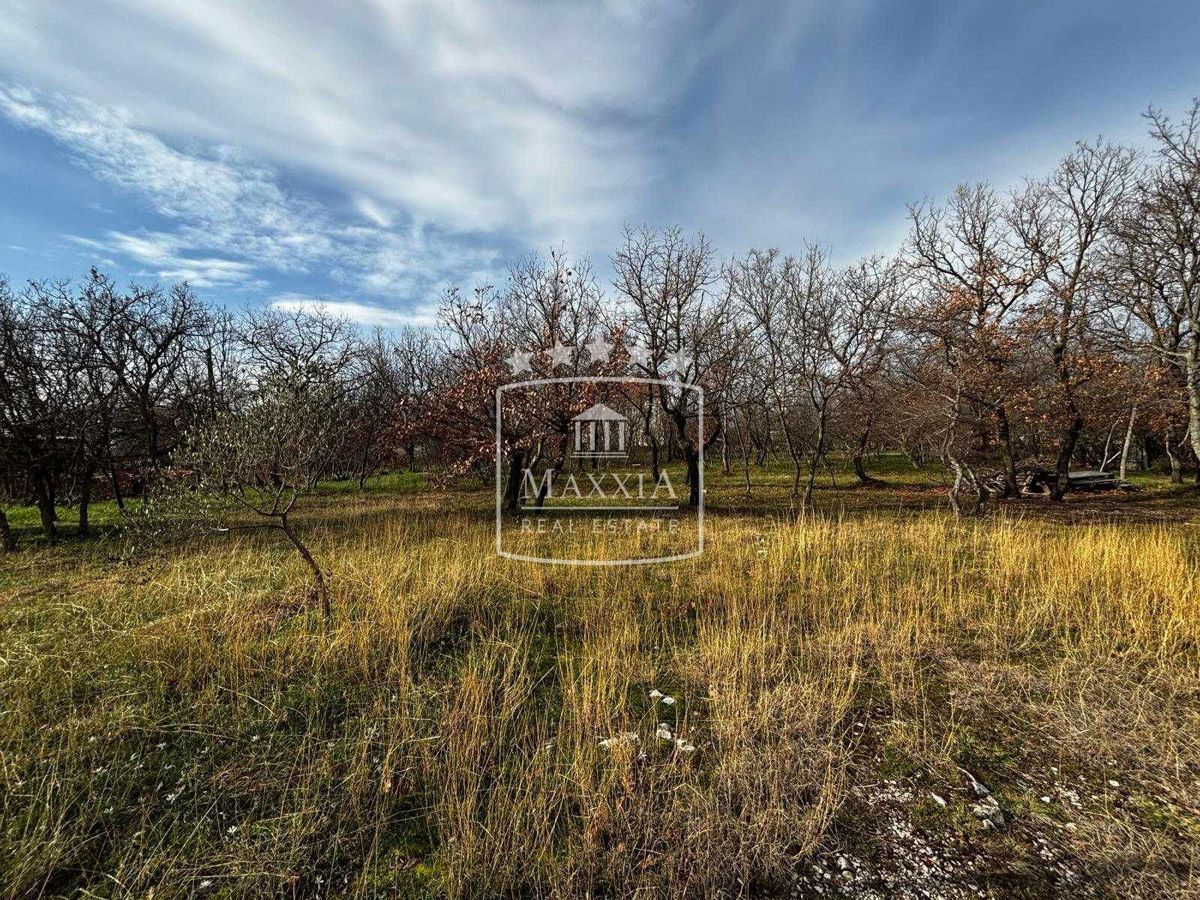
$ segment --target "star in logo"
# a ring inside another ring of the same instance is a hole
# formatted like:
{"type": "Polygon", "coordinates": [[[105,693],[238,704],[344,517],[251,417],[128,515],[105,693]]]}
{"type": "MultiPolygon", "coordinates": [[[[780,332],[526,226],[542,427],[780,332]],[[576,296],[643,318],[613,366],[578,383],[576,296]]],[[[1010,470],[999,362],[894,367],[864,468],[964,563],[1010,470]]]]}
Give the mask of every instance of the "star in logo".
{"type": "Polygon", "coordinates": [[[634,344],[627,348],[631,363],[636,364],[648,369],[652,367],[652,354],[648,347],[634,344]]]}
{"type": "Polygon", "coordinates": [[[569,363],[574,348],[557,342],[554,347],[550,348],[546,351],[551,361],[552,368],[569,363]]]}
{"type": "Polygon", "coordinates": [[[673,354],[667,354],[666,359],[681,376],[685,375],[688,368],[691,364],[692,360],[691,356],[687,354],[681,348],[673,354]]]}
{"type": "Polygon", "coordinates": [[[530,351],[522,351],[516,350],[506,361],[511,368],[514,375],[520,374],[522,372],[528,372],[532,374],[531,359],[534,354],[530,351]]]}
{"type": "Polygon", "coordinates": [[[598,336],[596,339],[584,345],[588,352],[592,362],[608,362],[612,347],[613,346],[598,336]]]}

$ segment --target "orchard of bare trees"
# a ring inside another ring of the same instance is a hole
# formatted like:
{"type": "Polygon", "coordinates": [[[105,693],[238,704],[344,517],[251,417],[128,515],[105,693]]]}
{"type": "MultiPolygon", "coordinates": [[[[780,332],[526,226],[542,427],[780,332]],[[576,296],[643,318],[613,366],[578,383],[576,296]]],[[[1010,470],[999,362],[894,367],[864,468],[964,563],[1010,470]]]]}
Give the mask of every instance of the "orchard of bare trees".
{"type": "MultiPolygon", "coordinates": [[[[640,400],[640,433],[654,467],[682,461],[696,503],[700,459],[738,477],[752,495],[756,471],[771,461],[788,468],[796,505],[812,506],[816,481],[831,454],[847,456],[860,483],[872,484],[871,456],[881,449],[905,452],[914,466],[943,465],[951,504],[958,513],[980,511],[990,499],[1018,495],[1030,470],[1045,472],[1050,496],[1061,501],[1075,468],[1128,471],[1160,466],[1179,482],[1200,458],[1200,105],[1179,119],[1151,111],[1151,146],[1141,151],[1099,142],[1081,143],[1053,169],[1008,192],[984,184],[962,185],[945,201],[913,204],[908,239],[895,253],[840,264],[817,242],[790,252],[762,247],[722,260],[708,240],[678,228],[628,227],[608,261],[609,279],[560,250],[515,262],[505,283],[444,292],[439,327],[370,333],[320,312],[233,312],[201,300],[186,284],[122,286],[94,270],[80,281],[0,283],[0,467],[5,503],[35,506],[45,536],[55,541],[62,509],[75,508],[79,534],[87,535],[89,504],[102,497],[133,511],[166,484],[220,496],[283,533],[307,554],[288,517],[298,497],[326,478],[358,481],[385,470],[422,469],[440,477],[489,476],[495,452],[495,391],[504,383],[533,376],[617,373],[676,379],[705,388],[706,428],[698,432],[686,391],[648,390],[640,400]],[[528,352],[529,372],[517,371],[512,358],[528,352]]],[[[569,419],[590,403],[585,386],[565,385],[540,408],[507,425],[500,443],[517,468],[561,468],[569,419]]],[[[0,511],[0,541],[13,550],[15,539],[0,511]]],[[[324,592],[320,567],[310,559],[318,593],[324,592]]]]}

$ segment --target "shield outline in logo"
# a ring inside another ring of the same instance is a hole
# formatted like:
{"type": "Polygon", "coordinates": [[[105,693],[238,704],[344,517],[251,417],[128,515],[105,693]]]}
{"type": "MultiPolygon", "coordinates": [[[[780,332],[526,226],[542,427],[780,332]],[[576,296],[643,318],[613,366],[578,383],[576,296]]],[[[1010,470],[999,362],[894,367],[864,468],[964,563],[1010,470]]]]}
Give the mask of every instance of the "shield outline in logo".
{"type": "Polygon", "coordinates": [[[511,560],[555,565],[594,566],[630,566],[681,561],[698,557],[704,553],[704,493],[705,453],[703,440],[699,440],[699,501],[696,509],[697,519],[697,548],[687,553],[668,556],[612,560],[585,559],[581,560],[528,556],[503,550],[502,511],[503,478],[502,473],[502,398],[504,393],[514,389],[554,384],[585,383],[612,383],[662,385],[694,391],[698,399],[697,433],[702,436],[704,432],[704,392],[702,386],[667,379],[626,376],[567,376],[511,382],[496,389],[495,428],[495,498],[496,554],[511,560]]]}

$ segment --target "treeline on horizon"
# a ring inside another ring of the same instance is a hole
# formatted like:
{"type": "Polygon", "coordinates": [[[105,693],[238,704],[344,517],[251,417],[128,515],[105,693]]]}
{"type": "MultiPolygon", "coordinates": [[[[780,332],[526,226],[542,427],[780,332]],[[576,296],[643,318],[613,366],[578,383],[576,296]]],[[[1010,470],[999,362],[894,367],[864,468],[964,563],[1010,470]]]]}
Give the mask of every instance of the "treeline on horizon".
{"type": "MultiPolygon", "coordinates": [[[[611,259],[616,278],[608,290],[586,263],[557,250],[513,263],[505,284],[444,291],[437,327],[368,333],[323,311],[269,309],[236,313],[206,304],[187,284],[121,286],[94,269],[84,280],[31,282],[18,290],[0,277],[0,470],[6,502],[37,505],[43,530],[54,540],[61,506],[77,507],[80,534],[88,534],[88,504],[97,496],[126,500],[212,465],[214,439],[238,452],[238,483],[310,488],[323,478],[365,478],[388,469],[420,467],[447,477],[491,470],[496,387],[522,377],[509,363],[515,350],[533,350],[531,376],[626,373],[683,379],[704,387],[707,416],[700,432],[688,390],[646,392],[636,429],[656,468],[662,455],[686,460],[692,480],[701,449],[752,488],[751,470],[773,456],[789,461],[796,498],[808,508],[818,470],[829,452],[846,452],[864,484],[873,449],[902,450],[919,466],[938,459],[953,476],[948,498],[955,512],[978,512],[989,498],[1016,495],[1025,468],[1050,469],[1053,498],[1062,499],[1073,466],[1148,467],[1161,461],[1176,482],[1200,459],[1200,102],[1178,119],[1149,111],[1150,147],[1144,151],[1100,141],[1079,144],[1051,171],[1003,194],[986,184],[962,185],[943,203],[911,206],[908,238],[899,250],[837,267],[818,243],[789,255],[772,247],[720,261],[707,238],[674,228],[627,227],[611,259]],[[607,359],[584,348],[598,339],[614,345],[607,359]],[[554,365],[545,350],[571,347],[568,362],[554,365]],[[691,359],[680,374],[667,359],[682,350],[691,359]]],[[[569,421],[586,398],[562,391],[504,429],[504,453],[541,469],[563,467],[569,421]]],[[[16,544],[0,509],[0,538],[9,550],[16,544]]]]}

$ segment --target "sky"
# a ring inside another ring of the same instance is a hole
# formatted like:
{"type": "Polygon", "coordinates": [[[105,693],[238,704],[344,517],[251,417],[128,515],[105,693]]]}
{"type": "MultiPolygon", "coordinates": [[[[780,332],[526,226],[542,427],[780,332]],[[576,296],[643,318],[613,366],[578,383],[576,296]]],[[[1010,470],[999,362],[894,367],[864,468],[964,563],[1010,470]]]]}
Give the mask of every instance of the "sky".
{"type": "Polygon", "coordinates": [[[0,0],[0,271],[12,281],[83,276],[92,265],[124,281],[189,282],[201,297],[230,306],[323,304],[365,325],[430,324],[445,286],[501,282],[507,265],[524,254],[560,247],[591,260],[602,280],[624,224],[677,225],[707,234],[722,257],[769,245],[789,252],[819,240],[840,260],[894,251],[905,236],[908,203],[945,197],[959,182],[988,181],[1003,189],[1045,172],[1080,138],[1144,143],[1147,105],[1179,113],[1200,89],[1200,19],[1192,0],[1021,2],[850,0],[842,2],[686,2],[682,0],[339,0],[0,0]]]}

